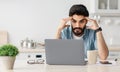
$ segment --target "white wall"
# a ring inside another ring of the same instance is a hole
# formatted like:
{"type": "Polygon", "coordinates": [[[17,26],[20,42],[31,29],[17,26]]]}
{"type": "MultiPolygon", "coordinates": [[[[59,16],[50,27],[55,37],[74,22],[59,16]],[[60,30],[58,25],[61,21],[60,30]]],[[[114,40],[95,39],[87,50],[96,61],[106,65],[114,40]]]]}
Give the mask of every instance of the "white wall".
{"type": "Polygon", "coordinates": [[[9,42],[14,44],[18,46],[20,46],[20,41],[26,38],[27,37],[34,40],[38,42],[39,41],[44,41],[44,39],[49,38],[54,38],[55,36],[56,31],[57,27],[59,24],[60,19],[64,17],[68,17],[69,8],[74,4],[82,3],[83,4],[87,6],[89,10],[89,0],[0,0],[0,30],[7,30],[9,34],[9,42]]]}
{"type": "Polygon", "coordinates": [[[102,17],[101,20],[100,26],[101,26],[103,30],[103,34],[107,44],[108,44],[108,46],[112,47],[116,47],[114,46],[119,47],[120,47],[120,31],[119,33],[120,27],[120,17],[102,17]]]}

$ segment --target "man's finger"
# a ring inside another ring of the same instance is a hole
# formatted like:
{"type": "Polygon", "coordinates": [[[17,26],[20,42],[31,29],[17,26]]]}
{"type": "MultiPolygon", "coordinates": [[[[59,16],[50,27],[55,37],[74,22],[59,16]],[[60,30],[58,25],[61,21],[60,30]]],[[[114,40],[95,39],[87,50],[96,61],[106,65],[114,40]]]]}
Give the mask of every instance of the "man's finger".
{"type": "Polygon", "coordinates": [[[93,21],[93,19],[91,19],[88,17],[85,18],[89,21],[93,21]]]}
{"type": "Polygon", "coordinates": [[[85,17],[89,22],[90,18],[88,17],[85,17]]]}
{"type": "Polygon", "coordinates": [[[72,17],[67,17],[69,18],[63,18],[63,20],[68,21],[72,19],[72,17]]]}
{"type": "Polygon", "coordinates": [[[65,27],[69,27],[71,25],[65,25],[65,27]]]}
{"type": "Polygon", "coordinates": [[[72,18],[73,17],[69,17],[65,19],[68,21],[72,19],[72,18]]]}
{"type": "Polygon", "coordinates": [[[86,26],[86,29],[91,29],[91,26],[86,26]]]}

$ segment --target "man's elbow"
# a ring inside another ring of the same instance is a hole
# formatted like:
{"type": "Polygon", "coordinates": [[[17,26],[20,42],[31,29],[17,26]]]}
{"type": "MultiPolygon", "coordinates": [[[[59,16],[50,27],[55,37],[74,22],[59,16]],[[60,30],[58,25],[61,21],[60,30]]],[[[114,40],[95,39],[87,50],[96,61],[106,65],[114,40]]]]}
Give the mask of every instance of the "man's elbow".
{"type": "Polygon", "coordinates": [[[99,55],[101,61],[102,60],[106,60],[107,59],[109,55],[109,51],[106,52],[99,55]]]}

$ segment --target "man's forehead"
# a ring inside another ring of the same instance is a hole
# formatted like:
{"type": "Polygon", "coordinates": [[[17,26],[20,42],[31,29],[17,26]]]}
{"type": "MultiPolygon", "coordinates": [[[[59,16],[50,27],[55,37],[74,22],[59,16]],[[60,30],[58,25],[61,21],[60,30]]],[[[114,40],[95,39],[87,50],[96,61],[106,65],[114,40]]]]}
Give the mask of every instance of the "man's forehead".
{"type": "Polygon", "coordinates": [[[80,15],[76,15],[72,17],[72,20],[79,20],[79,21],[87,18],[85,17],[80,15]]]}
{"type": "Polygon", "coordinates": [[[79,18],[75,19],[77,18],[72,18],[72,20],[80,20],[78,21],[84,20],[88,20],[85,18],[79,18]]]}

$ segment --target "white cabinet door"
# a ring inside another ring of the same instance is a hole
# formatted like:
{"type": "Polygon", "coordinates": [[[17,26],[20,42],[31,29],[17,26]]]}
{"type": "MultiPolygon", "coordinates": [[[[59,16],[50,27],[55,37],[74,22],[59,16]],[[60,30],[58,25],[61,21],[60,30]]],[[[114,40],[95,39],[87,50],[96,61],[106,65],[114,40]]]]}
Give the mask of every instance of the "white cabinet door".
{"type": "Polygon", "coordinates": [[[111,13],[109,14],[114,13],[120,13],[120,0],[90,0],[90,13],[101,13],[99,14],[103,13],[107,13],[105,14],[111,13]]]}

